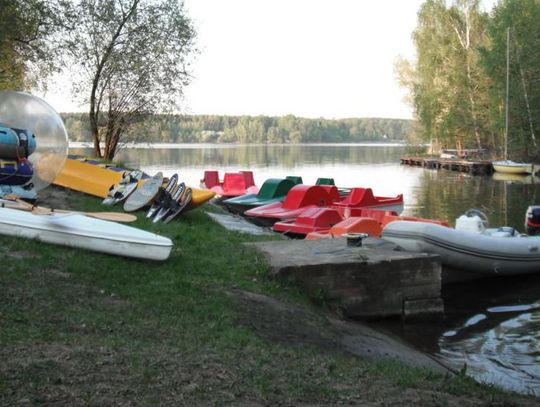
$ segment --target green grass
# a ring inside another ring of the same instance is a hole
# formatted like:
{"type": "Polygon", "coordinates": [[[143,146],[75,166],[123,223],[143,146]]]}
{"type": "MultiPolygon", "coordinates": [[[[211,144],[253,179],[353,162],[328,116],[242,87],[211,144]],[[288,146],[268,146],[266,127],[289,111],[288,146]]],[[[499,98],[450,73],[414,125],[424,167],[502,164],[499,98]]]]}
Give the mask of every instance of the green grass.
{"type": "MultiPolygon", "coordinates": [[[[477,384],[465,377],[440,376],[428,371],[409,368],[392,361],[371,362],[339,352],[307,345],[270,340],[256,331],[245,316],[245,311],[228,293],[238,289],[263,294],[310,309],[314,308],[296,288],[266,278],[267,266],[262,257],[241,243],[262,239],[224,230],[207,216],[204,207],[189,212],[171,224],[151,224],[140,212],[135,226],[170,237],[175,242],[171,257],[165,262],[140,261],[0,236],[0,254],[4,260],[0,275],[0,380],[0,405],[32,404],[103,405],[130,403],[141,405],[252,405],[327,405],[349,403],[372,403],[441,405],[452,404],[463,397],[484,405],[533,403],[534,399],[519,397],[477,384]]],[[[70,192],[67,206],[86,211],[104,211],[99,200],[70,192]]],[[[283,329],[276,320],[275,331],[283,329]]],[[[319,330],[325,330],[322,316],[319,330]]]]}

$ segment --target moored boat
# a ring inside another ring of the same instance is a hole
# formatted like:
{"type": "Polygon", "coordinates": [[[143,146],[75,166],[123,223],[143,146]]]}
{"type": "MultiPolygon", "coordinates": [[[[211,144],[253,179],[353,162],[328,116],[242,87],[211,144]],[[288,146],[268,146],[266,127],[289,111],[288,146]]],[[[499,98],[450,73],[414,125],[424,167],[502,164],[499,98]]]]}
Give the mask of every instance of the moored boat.
{"type": "Polygon", "coordinates": [[[402,194],[392,197],[375,196],[371,188],[351,188],[348,194],[343,199],[333,202],[332,206],[340,211],[344,217],[356,216],[355,212],[364,209],[375,209],[389,211],[394,211],[398,213],[402,213],[404,202],[402,194]]]}
{"type": "Polygon", "coordinates": [[[529,273],[535,273],[540,271],[540,236],[519,235],[513,227],[487,228],[485,218],[473,212],[469,212],[457,219],[455,228],[447,227],[431,223],[404,221],[395,221],[388,224],[383,229],[382,238],[390,241],[400,246],[405,250],[438,254],[444,267],[454,270],[464,270],[476,277],[486,277],[500,275],[513,275],[529,273]]]}
{"type": "Polygon", "coordinates": [[[305,236],[306,240],[315,240],[339,237],[345,235],[363,233],[373,237],[379,237],[382,230],[381,223],[372,217],[356,216],[344,219],[340,222],[334,225],[328,231],[311,231],[305,236]]]}
{"type": "Polygon", "coordinates": [[[262,206],[248,210],[244,213],[255,223],[265,226],[270,226],[279,221],[295,219],[307,209],[317,207],[329,207],[337,210],[342,217],[358,216],[365,209],[374,209],[400,212],[403,208],[403,194],[395,197],[382,197],[374,196],[371,188],[352,188],[344,198],[335,185],[296,185],[289,192],[284,201],[262,206]]]}
{"type": "MultiPolygon", "coordinates": [[[[509,174],[533,174],[540,168],[535,168],[534,164],[530,163],[519,163],[508,159],[509,131],[509,93],[510,77],[509,73],[510,51],[510,28],[507,28],[507,40],[506,47],[507,45],[506,62],[506,84],[505,107],[505,119],[504,142],[504,146],[503,159],[498,161],[493,161],[492,164],[494,171],[509,174]]],[[[532,126],[532,122],[528,123],[532,126]]]]}
{"type": "Polygon", "coordinates": [[[30,212],[14,209],[0,208],[0,233],[6,235],[38,240],[49,243],[95,251],[115,255],[152,260],[164,260],[169,257],[173,244],[170,239],[150,232],[113,222],[93,218],[75,213],[52,213],[45,215],[36,215],[30,212]]]}
{"type": "Polygon", "coordinates": [[[503,160],[499,161],[493,161],[492,164],[494,170],[501,173],[508,174],[534,174],[540,167],[536,168],[534,164],[530,163],[525,163],[515,162],[511,160],[503,160]]]}
{"type": "Polygon", "coordinates": [[[221,203],[230,211],[234,213],[241,214],[250,209],[261,206],[283,201],[290,190],[297,183],[292,180],[300,177],[288,177],[284,179],[270,178],[265,181],[257,194],[247,194],[223,200],[221,203]]]}
{"type": "Polygon", "coordinates": [[[449,226],[446,221],[435,220],[409,216],[401,216],[395,211],[386,211],[374,209],[368,209],[364,208],[356,211],[355,215],[344,219],[340,222],[334,225],[327,231],[315,231],[311,232],[306,235],[306,240],[313,240],[337,237],[347,234],[354,234],[363,233],[373,237],[380,237],[384,226],[391,222],[399,220],[406,220],[420,222],[426,222],[439,224],[449,226]]]}
{"type": "Polygon", "coordinates": [[[303,237],[311,232],[321,232],[328,231],[333,226],[342,221],[343,219],[337,210],[329,207],[314,207],[305,210],[295,219],[279,221],[274,224],[272,228],[274,231],[283,233],[291,237],[303,237]]]}
{"type": "Polygon", "coordinates": [[[201,181],[201,186],[215,193],[216,196],[221,199],[235,197],[247,194],[255,194],[259,192],[259,188],[255,184],[252,171],[227,172],[224,175],[223,181],[220,181],[218,171],[210,170],[212,171],[205,171],[203,179],[201,181]]]}
{"type": "Polygon", "coordinates": [[[252,222],[261,226],[271,226],[278,221],[297,218],[303,211],[310,208],[329,206],[332,202],[341,199],[336,186],[329,186],[307,185],[301,184],[292,187],[283,201],[257,207],[249,210],[244,213],[252,222]]]}

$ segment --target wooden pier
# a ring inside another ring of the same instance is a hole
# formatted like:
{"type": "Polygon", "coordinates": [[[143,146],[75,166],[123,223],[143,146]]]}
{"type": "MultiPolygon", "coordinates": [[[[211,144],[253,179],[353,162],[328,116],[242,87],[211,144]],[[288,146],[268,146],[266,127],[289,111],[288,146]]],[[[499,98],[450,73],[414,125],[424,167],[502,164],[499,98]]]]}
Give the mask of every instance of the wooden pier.
{"type": "Polygon", "coordinates": [[[437,170],[442,169],[469,173],[473,175],[488,175],[493,173],[493,167],[490,161],[481,160],[477,161],[456,159],[421,157],[401,157],[400,161],[402,165],[418,166],[437,170]]]}

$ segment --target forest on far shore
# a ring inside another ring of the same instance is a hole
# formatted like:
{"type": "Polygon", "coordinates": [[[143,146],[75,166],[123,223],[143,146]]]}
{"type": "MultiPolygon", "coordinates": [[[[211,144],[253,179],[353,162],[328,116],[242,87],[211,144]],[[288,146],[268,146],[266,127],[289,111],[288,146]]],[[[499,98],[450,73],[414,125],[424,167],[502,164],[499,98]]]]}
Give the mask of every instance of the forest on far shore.
{"type": "MultiPolygon", "coordinates": [[[[254,116],[187,115],[156,115],[147,116],[144,120],[133,124],[123,142],[164,143],[316,143],[371,142],[380,141],[395,142],[405,140],[413,122],[405,119],[371,118],[327,119],[312,119],[296,117],[292,115],[280,117],[254,116]]],[[[61,113],[70,141],[92,141],[87,113],[61,113]]]]}

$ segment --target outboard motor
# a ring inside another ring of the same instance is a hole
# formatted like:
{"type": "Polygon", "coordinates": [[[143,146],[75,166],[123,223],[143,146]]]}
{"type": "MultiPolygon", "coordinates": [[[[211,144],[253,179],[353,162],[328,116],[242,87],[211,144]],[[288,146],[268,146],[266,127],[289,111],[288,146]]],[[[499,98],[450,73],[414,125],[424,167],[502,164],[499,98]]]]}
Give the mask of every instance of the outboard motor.
{"type": "Polygon", "coordinates": [[[527,208],[525,220],[525,227],[527,235],[536,235],[540,234],[540,205],[534,205],[527,208]]]}
{"type": "Polygon", "coordinates": [[[469,209],[465,214],[456,219],[455,229],[458,230],[471,232],[476,233],[483,233],[486,229],[488,225],[488,220],[486,215],[481,211],[477,209],[469,209]]]}

